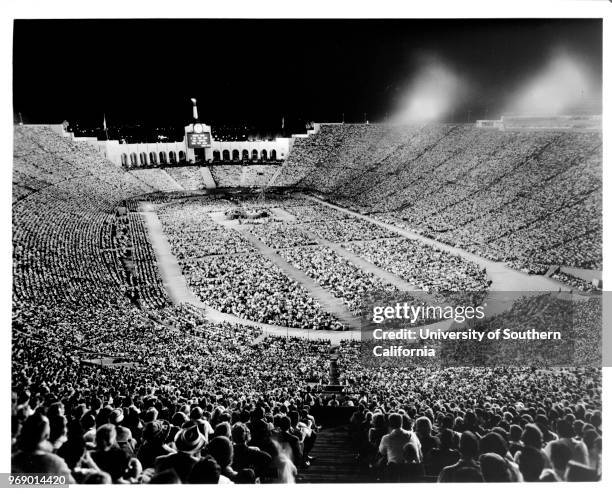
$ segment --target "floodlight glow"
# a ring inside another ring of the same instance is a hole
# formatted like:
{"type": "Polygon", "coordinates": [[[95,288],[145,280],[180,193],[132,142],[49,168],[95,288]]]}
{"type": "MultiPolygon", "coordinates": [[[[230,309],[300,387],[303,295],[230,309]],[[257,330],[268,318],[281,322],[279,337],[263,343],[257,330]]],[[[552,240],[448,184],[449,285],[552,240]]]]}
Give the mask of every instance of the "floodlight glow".
{"type": "Polygon", "coordinates": [[[449,114],[457,106],[464,91],[465,85],[459,76],[448,66],[440,60],[431,56],[424,59],[422,66],[412,81],[408,90],[400,105],[400,109],[392,119],[397,123],[404,123],[430,121],[439,121],[449,114]]]}
{"type": "Polygon", "coordinates": [[[564,53],[557,53],[540,72],[536,74],[522,84],[509,100],[504,113],[509,113],[527,115],[560,115],[580,106],[586,97],[590,98],[594,94],[596,87],[595,81],[588,67],[576,58],[564,53]]]}

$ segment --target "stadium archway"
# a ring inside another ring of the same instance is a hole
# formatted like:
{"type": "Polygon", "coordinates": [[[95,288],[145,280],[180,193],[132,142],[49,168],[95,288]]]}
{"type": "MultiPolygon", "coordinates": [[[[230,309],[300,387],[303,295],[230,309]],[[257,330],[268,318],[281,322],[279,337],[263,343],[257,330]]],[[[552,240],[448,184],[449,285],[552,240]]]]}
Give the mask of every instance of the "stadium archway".
{"type": "Polygon", "coordinates": [[[149,155],[150,163],[153,165],[157,164],[158,162],[156,153],[152,152],[150,152],[149,155]]]}
{"type": "Polygon", "coordinates": [[[168,163],[167,159],[167,155],[165,151],[161,151],[159,154],[159,163],[162,164],[166,164],[168,163]]]}
{"type": "Polygon", "coordinates": [[[251,154],[251,158],[254,160],[257,160],[258,158],[258,151],[255,149],[253,149],[251,154]]]}
{"type": "Polygon", "coordinates": [[[249,153],[247,149],[243,149],[242,154],[242,159],[244,160],[248,160],[249,158],[249,153]]]}
{"type": "Polygon", "coordinates": [[[221,153],[218,151],[213,151],[213,161],[220,161],[221,157],[221,153]]]}
{"type": "Polygon", "coordinates": [[[136,153],[134,152],[133,151],[130,155],[130,162],[132,166],[137,166],[138,164],[138,158],[136,153]]]}
{"type": "Polygon", "coordinates": [[[143,166],[147,166],[148,164],[147,155],[145,152],[141,152],[140,155],[140,164],[143,166]]]}
{"type": "Polygon", "coordinates": [[[265,149],[261,151],[261,159],[263,160],[267,160],[268,157],[267,150],[266,151],[265,149]]]}
{"type": "Polygon", "coordinates": [[[277,154],[275,149],[273,149],[270,154],[270,159],[272,160],[276,160],[277,158],[277,154]]]}
{"type": "Polygon", "coordinates": [[[186,160],[186,156],[184,151],[179,151],[179,162],[187,161],[186,160]]]}
{"type": "Polygon", "coordinates": [[[177,160],[176,159],[176,154],[174,151],[170,151],[169,154],[169,162],[172,164],[176,164],[177,160]]]}
{"type": "Polygon", "coordinates": [[[126,153],[122,153],[121,156],[121,164],[124,166],[128,166],[128,157],[126,153]]]}
{"type": "Polygon", "coordinates": [[[229,161],[230,159],[230,151],[228,150],[223,150],[222,155],[223,162],[224,161],[229,161]]]}
{"type": "Polygon", "coordinates": [[[232,153],[232,159],[235,160],[239,160],[240,158],[240,154],[239,150],[235,149],[232,153]]]}

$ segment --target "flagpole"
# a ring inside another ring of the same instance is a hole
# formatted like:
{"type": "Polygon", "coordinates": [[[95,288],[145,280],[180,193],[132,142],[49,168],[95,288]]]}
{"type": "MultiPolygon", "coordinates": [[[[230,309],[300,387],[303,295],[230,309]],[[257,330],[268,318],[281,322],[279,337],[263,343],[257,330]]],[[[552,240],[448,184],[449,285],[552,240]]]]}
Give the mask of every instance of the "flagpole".
{"type": "Polygon", "coordinates": [[[107,141],[109,140],[107,126],[106,121],[105,114],[103,114],[103,125],[107,141]]]}

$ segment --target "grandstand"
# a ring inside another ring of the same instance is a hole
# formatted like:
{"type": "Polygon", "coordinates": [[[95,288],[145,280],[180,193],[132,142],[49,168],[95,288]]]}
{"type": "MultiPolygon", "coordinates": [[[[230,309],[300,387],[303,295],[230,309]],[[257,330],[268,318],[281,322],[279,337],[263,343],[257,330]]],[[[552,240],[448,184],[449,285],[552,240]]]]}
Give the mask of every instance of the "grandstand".
{"type": "MultiPolygon", "coordinates": [[[[354,125],[320,125],[317,132],[296,139],[285,165],[259,165],[213,164],[209,167],[217,187],[265,187],[269,185],[302,189],[319,194],[332,202],[352,208],[394,225],[406,227],[426,236],[530,273],[545,274],[552,265],[591,270],[594,278],[600,276],[602,223],[601,218],[601,132],[591,129],[574,132],[565,130],[519,129],[503,131],[466,125],[447,125],[433,124],[416,126],[354,125]],[[544,231],[552,233],[546,239],[538,234],[544,231]]],[[[183,183],[186,189],[202,188],[201,181],[183,183]]],[[[190,167],[165,169],[174,177],[190,167]]],[[[173,190],[170,185],[165,186],[156,178],[159,190],[173,190]]]]}
{"type": "Polygon", "coordinates": [[[281,175],[276,181],[277,185],[298,186],[318,193],[332,201],[399,225],[403,225],[427,236],[496,260],[502,260],[528,272],[545,273],[549,265],[562,265],[601,270],[602,212],[601,208],[602,144],[600,132],[510,131],[503,132],[466,125],[436,125],[391,128],[383,125],[323,125],[318,133],[308,138],[297,139],[281,175]]]}
{"type": "Polygon", "coordinates": [[[141,181],[147,184],[154,190],[164,192],[172,192],[182,190],[184,190],[183,186],[169,173],[162,169],[152,168],[154,169],[143,169],[130,171],[131,174],[141,181]]]}
{"type": "MultiPolygon", "coordinates": [[[[482,366],[371,368],[361,358],[361,342],[348,336],[357,331],[363,298],[382,290],[397,295],[408,286],[438,298],[446,292],[494,290],[493,277],[478,260],[507,262],[505,274],[516,269],[540,275],[522,278],[557,288],[590,289],[557,269],[557,280],[540,276],[554,266],[581,268],[591,273],[601,269],[602,218],[601,139],[600,132],[503,131],[451,124],[396,126],[372,125],[321,125],[318,132],[296,139],[284,165],[207,165],[217,189],[208,188],[198,165],[127,170],[108,161],[92,146],[65,138],[45,127],[15,126],[13,188],[13,311],[12,358],[13,472],[24,472],[32,455],[43,448],[56,459],[52,470],[80,483],[90,481],[95,473],[115,482],[149,483],[169,475],[183,482],[203,482],[212,462],[213,477],[239,482],[250,475],[265,482],[460,481],[460,472],[443,470],[461,458],[473,464],[468,474],[482,479],[491,472],[477,464],[477,451],[502,465],[499,481],[532,480],[534,464],[543,464],[537,476],[599,478],[601,471],[601,370],[590,348],[599,347],[601,300],[596,294],[575,300],[576,366],[547,368],[482,366]],[[410,447],[400,451],[416,469],[384,468],[388,428],[411,430],[410,447]],[[173,257],[195,302],[173,303],[163,257],[173,257]],[[178,466],[168,474],[163,456],[182,450],[191,469],[178,466]],[[112,469],[106,462],[105,435],[120,467],[112,469]],[[143,206],[160,220],[162,231],[154,234],[143,206]],[[274,178],[275,193],[261,198],[257,192],[274,178]],[[81,459],[88,450],[95,468],[81,459]],[[156,245],[166,243],[168,250],[162,257],[156,245]]],[[[512,307],[526,314],[555,306],[545,295],[512,307]]]]}
{"type": "Polygon", "coordinates": [[[193,167],[186,166],[182,167],[173,167],[166,170],[169,175],[185,190],[200,190],[206,188],[203,177],[198,167],[193,167]]]}

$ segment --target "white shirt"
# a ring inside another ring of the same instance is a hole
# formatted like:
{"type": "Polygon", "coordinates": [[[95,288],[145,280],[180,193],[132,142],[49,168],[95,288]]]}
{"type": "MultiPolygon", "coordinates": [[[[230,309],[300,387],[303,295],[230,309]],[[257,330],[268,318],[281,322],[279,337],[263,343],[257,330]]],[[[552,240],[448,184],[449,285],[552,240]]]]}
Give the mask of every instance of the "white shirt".
{"type": "Polygon", "coordinates": [[[400,464],[405,463],[403,453],[403,449],[406,444],[411,443],[414,445],[417,451],[417,458],[420,463],[422,460],[421,444],[415,433],[399,428],[382,437],[378,451],[386,458],[388,463],[396,463],[400,464]]]}

